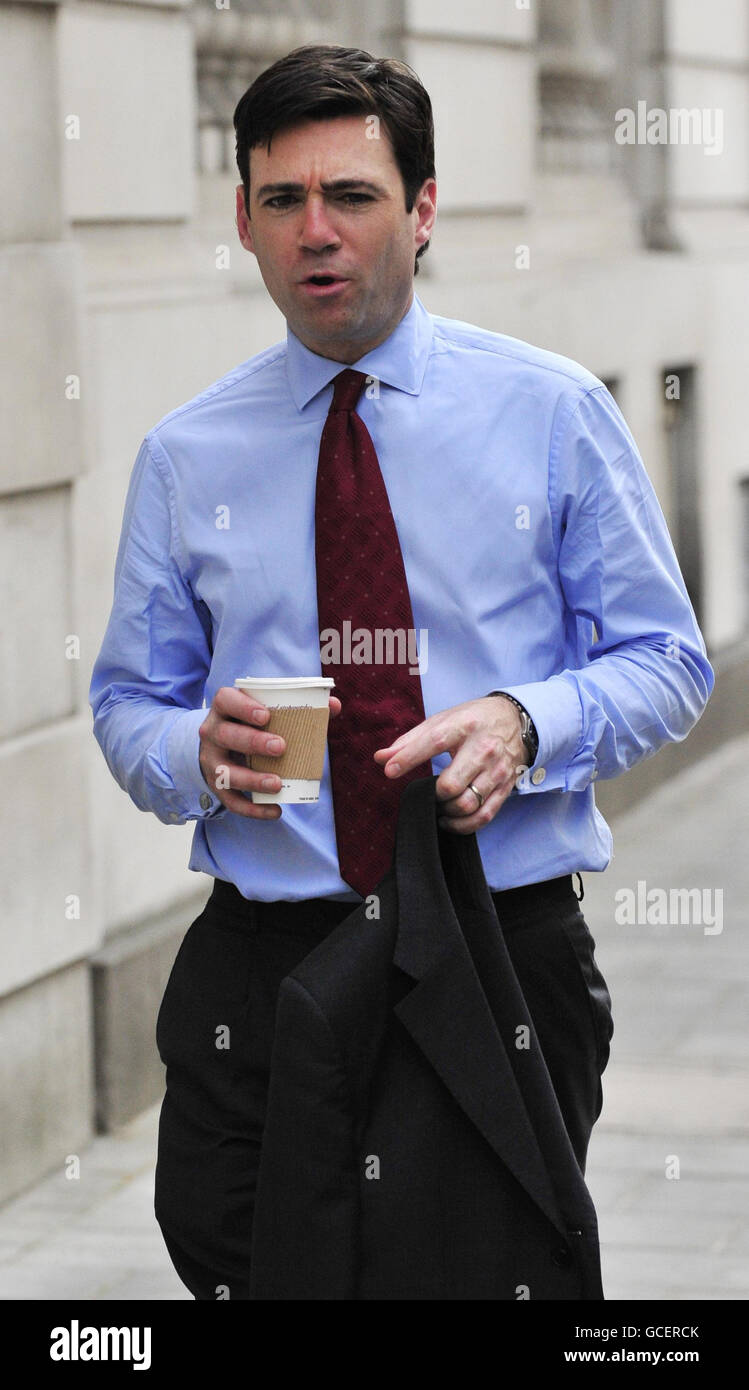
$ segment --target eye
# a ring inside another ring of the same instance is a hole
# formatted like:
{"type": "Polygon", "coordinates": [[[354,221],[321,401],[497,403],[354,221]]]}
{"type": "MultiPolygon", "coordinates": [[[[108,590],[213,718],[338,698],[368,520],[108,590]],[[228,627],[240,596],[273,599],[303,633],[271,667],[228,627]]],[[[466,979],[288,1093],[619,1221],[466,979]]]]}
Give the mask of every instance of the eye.
{"type": "MultiPolygon", "coordinates": [[[[366,193],[356,192],[348,192],[338,195],[341,201],[348,202],[353,205],[358,205],[372,201],[372,196],[366,193]]],[[[281,208],[288,205],[289,202],[297,201],[295,195],[287,194],[285,195],[277,195],[265,200],[264,206],[281,208]]]]}

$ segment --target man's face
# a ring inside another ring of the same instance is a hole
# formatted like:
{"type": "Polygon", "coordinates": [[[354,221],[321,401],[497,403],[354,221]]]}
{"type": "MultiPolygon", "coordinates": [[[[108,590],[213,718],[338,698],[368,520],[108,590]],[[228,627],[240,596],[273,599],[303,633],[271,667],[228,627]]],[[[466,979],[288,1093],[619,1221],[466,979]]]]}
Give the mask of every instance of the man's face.
{"type": "Polygon", "coordinates": [[[269,155],[263,146],[252,147],[250,158],[250,218],[245,211],[241,184],[237,189],[237,225],[241,244],[256,255],[264,283],[295,334],[312,351],[341,362],[353,362],[384,340],[400,321],[412,302],[415,253],[431,234],[435,216],[436,182],[428,179],[409,214],[405,210],[404,186],[387,132],[380,121],[376,138],[367,138],[378,125],[374,118],[356,114],[327,120],[311,120],[274,134],[269,155]],[[311,282],[310,275],[331,275],[335,280],[327,288],[311,282]]]}

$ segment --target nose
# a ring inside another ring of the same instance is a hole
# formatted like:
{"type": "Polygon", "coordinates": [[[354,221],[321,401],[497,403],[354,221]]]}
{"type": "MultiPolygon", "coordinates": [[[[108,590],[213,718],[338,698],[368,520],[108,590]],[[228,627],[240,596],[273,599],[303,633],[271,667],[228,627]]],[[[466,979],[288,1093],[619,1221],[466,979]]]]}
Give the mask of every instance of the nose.
{"type": "Polygon", "coordinates": [[[311,192],[307,198],[300,235],[301,248],[319,251],[340,245],[340,237],[326,209],[324,196],[311,192]]]}

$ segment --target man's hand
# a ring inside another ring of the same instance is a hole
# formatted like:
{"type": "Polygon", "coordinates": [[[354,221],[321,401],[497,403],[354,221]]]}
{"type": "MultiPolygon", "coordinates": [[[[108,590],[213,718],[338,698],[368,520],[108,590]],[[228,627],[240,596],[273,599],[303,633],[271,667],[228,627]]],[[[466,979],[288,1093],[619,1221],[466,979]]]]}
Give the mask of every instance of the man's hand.
{"type": "MultiPolygon", "coordinates": [[[[285,739],[263,732],[260,727],[269,719],[270,710],[253,696],[234,687],[221,687],[216,693],[206,718],[199,729],[200,742],[199,763],[207,786],[229,810],[249,818],[264,819],[278,819],[281,815],[281,805],[254,804],[241,793],[245,791],[279,792],[283,783],[276,774],[254,772],[246,766],[243,755],[256,752],[279,757],[286,749],[285,739]],[[229,786],[217,785],[217,777],[226,782],[228,773],[229,786]]],[[[341,702],[336,696],[329,696],[329,706],[332,717],[340,714],[341,702]]]]}
{"type": "Polygon", "coordinates": [[[388,777],[398,777],[431,758],[446,751],[452,754],[452,763],[438,775],[435,794],[444,804],[444,815],[439,818],[439,824],[448,830],[468,834],[480,829],[492,820],[514,787],[519,772],[528,765],[522,739],[520,713],[510,701],[497,696],[486,696],[448,709],[431,716],[395,740],[389,747],[377,750],[373,756],[388,777]],[[470,784],[484,797],[482,805],[470,784]]]}

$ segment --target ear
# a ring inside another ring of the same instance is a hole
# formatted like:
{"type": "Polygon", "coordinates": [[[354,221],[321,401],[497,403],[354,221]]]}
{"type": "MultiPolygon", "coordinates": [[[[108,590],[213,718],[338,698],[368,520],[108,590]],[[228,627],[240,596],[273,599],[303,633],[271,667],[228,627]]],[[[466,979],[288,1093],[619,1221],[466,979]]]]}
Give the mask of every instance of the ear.
{"type": "Polygon", "coordinates": [[[415,231],[415,243],[417,248],[421,247],[432,235],[436,214],[437,183],[435,179],[429,179],[425,183],[415,201],[414,209],[418,215],[415,231]]]}
{"type": "Polygon", "coordinates": [[[246,213],[244,202],[244,192],[241,182],[236,188],[236,221],[239,238],[242,245],[249,251],[255,254],[251,220],[246,213]]]}

